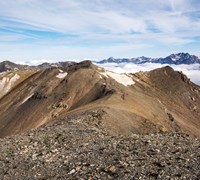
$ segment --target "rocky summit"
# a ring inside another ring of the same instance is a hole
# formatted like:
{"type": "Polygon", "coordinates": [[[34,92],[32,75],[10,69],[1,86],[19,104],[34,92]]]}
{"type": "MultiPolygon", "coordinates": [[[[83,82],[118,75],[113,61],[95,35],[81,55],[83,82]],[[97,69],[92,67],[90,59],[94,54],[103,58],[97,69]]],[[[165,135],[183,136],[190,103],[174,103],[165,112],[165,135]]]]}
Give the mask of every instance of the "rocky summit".
{"type": "Polygon", "coordinates": [[[168,66],[147,72],[140,72],[133,74],[118,74],[99,67],[88,61],[78,63],[60,64],[60,66],[50,66],[45,64],[40,68],[5,69],[0,75],[0,179],[128,179],[200,179],[200,174],[200,87],[192,82],[182,73],[174,70],[168,66]]]}
{"type": "Polygon", "coordinates": [[[48,124],[39,128],[23,134],[5,138],[0,140],[0,178],[5,179],[86,179],[90,180],[94,179],[200,179],[200,139],[181,133],[161,133],[141,135],[132,133],[131,135],[127,136],[120,135],[120,136],[111,135],[102,125],[102,118],[105,112],[99,110],[94,111],[88,111],[84,113],[66,117],[59,121],[48,124]]]}

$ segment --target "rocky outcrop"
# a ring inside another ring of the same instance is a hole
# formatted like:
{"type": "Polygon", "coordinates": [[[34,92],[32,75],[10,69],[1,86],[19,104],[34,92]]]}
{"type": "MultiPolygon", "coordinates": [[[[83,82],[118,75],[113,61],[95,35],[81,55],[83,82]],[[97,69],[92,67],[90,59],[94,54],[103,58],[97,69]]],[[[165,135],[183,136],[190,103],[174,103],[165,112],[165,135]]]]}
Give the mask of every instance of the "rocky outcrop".
{"type": "Polygon", "coordinates": [[[73,115],[65,117],[61,120],[20,135],[0,139],[0,179],[31,179],[121,179],[200,179],[200,140],[191,136],[180,133],[166,133],[139,135],[134,133],[128,136],[113,136],[101,125],[104,114],[102,110],[94,110],[78,115],[73,115]]]}

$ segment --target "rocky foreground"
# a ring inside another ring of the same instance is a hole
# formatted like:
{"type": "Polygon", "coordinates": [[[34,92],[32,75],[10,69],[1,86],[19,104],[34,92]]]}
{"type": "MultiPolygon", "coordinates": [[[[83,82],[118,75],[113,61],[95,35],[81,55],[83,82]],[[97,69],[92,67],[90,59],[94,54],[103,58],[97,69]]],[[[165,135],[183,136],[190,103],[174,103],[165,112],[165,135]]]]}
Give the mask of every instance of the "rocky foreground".
{"type": "Polygon", "coordinates": [[[69,117],[20,135],[0,139],[0,179],[90,179],[88,180],[97,179],[200,179],[200,139],[183,134],[177,133],[148,134],[144,135],[133,134],[127,137],[123,136],[115,136],[105,130],[103,127],[101,119],[101,111],[92,111],[76,116],[69,117]]]}

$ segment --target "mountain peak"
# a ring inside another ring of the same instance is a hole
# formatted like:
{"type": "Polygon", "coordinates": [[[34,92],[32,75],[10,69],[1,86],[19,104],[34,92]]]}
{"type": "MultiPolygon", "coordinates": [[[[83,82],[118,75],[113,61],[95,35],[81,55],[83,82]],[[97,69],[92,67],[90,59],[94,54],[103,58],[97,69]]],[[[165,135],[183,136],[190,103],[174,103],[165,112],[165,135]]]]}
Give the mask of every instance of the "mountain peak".
{"type": "Polygon", "coordinates": [[[163,59],[161,58],[159,62],[161,63],[165,62],[166,63],[168,62],[170,64],[189,64],[200,63],[200,59],[196,56],[194,55],[190,55],[189,53],[179,52],[181,53],[173,54],[172,54],[163,59]]]}

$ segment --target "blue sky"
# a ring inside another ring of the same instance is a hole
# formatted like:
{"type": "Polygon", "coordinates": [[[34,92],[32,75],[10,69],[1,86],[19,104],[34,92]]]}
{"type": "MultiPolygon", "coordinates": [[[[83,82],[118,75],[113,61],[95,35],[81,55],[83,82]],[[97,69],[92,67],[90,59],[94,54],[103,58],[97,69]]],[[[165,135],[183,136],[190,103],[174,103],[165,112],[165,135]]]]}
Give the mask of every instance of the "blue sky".
{"type": "Polygon", "coordinates": [[[188,52],[200,56],[200,0],[124,0],[91,0],[32,0],[0,0],[0,60],[8,59],[17,62],[28,62],[35,63],[43,61],[98,59],[103,59],[111,56],[116,57],[129,57],[146,56],[155,57],[166,56],[172,53],[181,52],[188,52]]]}

